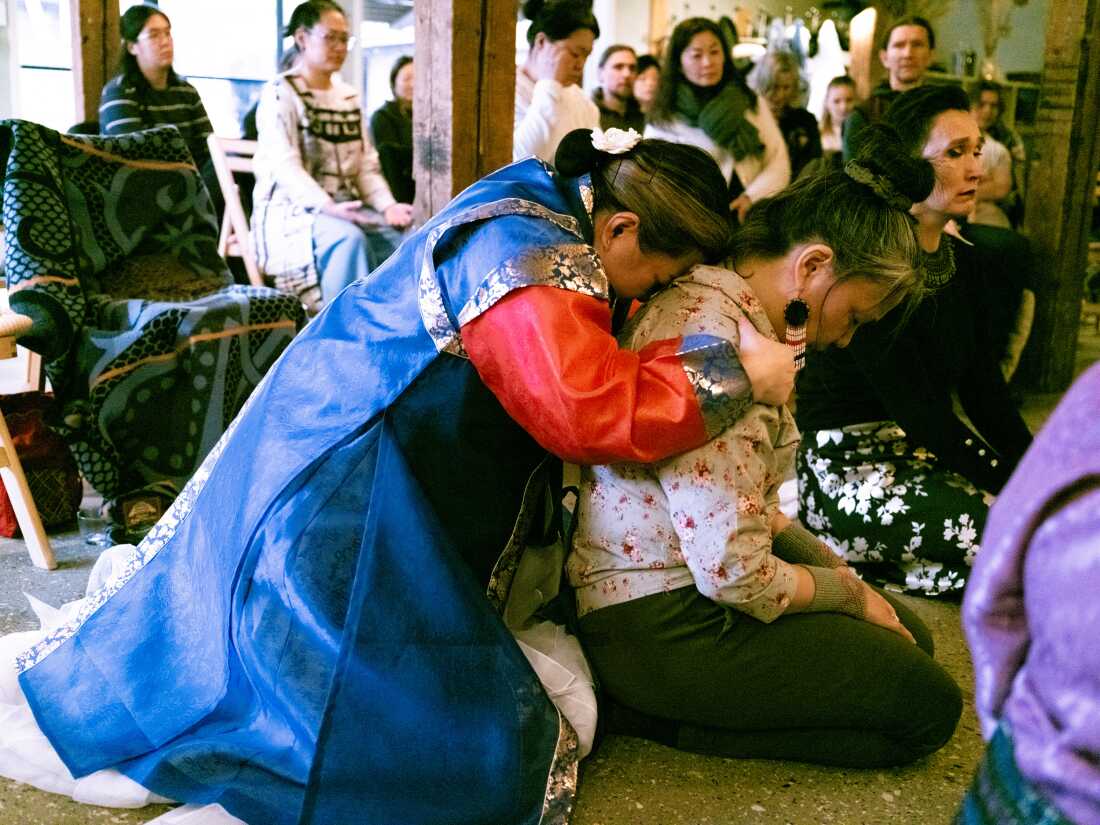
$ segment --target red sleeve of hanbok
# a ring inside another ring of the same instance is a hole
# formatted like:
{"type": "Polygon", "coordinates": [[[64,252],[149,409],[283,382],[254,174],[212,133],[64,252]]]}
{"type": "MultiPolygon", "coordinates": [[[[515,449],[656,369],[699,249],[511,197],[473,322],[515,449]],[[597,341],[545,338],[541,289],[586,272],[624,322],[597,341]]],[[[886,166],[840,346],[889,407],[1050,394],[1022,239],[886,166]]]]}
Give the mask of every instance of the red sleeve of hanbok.
{"type": "MultiPolygon", "coordinates": [[[[708,405],[685,368],[684,339],[657,340],[638,352],[620,349],[610,330],[610,307],[601,299],[553,287],[533,286],[515,290],[461,329],[464,346],[484,382],[498,398],[507,412],[547,450],[574,463],[653,462],[701,445],[715,432],[701,405],[708,405]]],[[[729,348],[738,378],[731,400],[742,411],[751,401],[751,391],[730,344],[729,348]]],[[[732,385],[726,381],[726,395],[732,385]]]]}

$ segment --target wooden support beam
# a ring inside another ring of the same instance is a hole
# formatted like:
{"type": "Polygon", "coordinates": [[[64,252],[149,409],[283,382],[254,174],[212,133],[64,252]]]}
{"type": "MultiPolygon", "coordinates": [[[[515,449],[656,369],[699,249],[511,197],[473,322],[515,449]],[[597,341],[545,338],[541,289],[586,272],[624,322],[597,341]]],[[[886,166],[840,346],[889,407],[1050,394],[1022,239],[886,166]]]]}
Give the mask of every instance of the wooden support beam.
{"type": "Polygon", "coordinates": [[[1066,389],[1073,377],[1087,255],[1088,231],[1096,172],[1100,159],[1100,75],[1096,68],[1100,59],[1100,0],[1083,0],[1079,2],[1052,4],[1047,24],[1045,56],[1027,189],[1024,232],[1033,243],[1037,266],[1038,289],[1035,323],[1020,368],[1021,381],[1039,390],[1051,392],[1066,389]]]}
{"type": "Polygon", "coordinates": [[[511,162],[514,114],[516,10],[515,0],[427,0],[415,3],[415,59],[417,80],[414,95],[414,168],[417,221],[422,222],[446,205],[457,193],[484,175],[511,162]]]}
{"type": "Polygon", "coordinates": [[[119,19],[119,3],[115,0],[70,0],[74,91],[76,100],[75,113],[75,122],[97,120],[98,108],[102,88],[116,72],[120,46],[119,19]]]}
{"type": "Polygon", "coordinates": [[[650,54],[655,56],[660,60],[664,58],[664,47],[670,34],[670,14],[668,0],[650,0],[648,47],[650,54]]]}
{"type": "Polygon", "coordinates": [[[850,63],[849,72],[855,84],[857,100],[867,100],[875,84],[882,78],[884,71],[878,56],[878,43],[891,19],[888,12],[877,3],[866,8],[853,18],[850,25],[850,39],[849,44],[850,63]]]}

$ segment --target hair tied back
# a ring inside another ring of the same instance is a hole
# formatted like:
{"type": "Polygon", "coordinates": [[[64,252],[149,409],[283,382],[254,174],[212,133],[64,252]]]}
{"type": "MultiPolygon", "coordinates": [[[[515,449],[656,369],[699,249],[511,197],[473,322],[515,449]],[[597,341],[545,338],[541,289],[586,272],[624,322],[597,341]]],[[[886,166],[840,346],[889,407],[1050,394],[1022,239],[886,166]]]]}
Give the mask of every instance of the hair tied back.
{"type": "Polygon", "coordinates": [[[866,186],[893,208],[906,212],[913,206],[914,201],[896,189],[890,179],[883,175],[877,173],[855,160],[849,160],[844,167],[845,173],[854,180],[866,186]]]}
{"type": "Polygon", "coordinates": [[[559,173],[567,177],[578,177],[584,174],[591,174],[602,165],[631,151],[641,140],[641,136],[634,129],[624,130],[612,128],[606,131],[599,129],[577,129],[570,132],[562,139],[555,154],[554,165],[559,173]]]}

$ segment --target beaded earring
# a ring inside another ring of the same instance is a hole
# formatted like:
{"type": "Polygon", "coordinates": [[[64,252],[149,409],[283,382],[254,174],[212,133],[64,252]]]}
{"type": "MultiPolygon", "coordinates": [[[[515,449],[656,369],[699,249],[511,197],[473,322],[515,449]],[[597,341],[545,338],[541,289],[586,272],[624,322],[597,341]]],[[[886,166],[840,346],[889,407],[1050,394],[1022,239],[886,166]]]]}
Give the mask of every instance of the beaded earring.
{"type": "Polygon", "coordinates": [[[793,349],[796,370],[800,370],[805,364],[806,336],[806,325],[810,312],[808,304],[800,298],[796,297],[788,302],[784,309],[784,319],[786,323],[785,343],[793,349]]]}

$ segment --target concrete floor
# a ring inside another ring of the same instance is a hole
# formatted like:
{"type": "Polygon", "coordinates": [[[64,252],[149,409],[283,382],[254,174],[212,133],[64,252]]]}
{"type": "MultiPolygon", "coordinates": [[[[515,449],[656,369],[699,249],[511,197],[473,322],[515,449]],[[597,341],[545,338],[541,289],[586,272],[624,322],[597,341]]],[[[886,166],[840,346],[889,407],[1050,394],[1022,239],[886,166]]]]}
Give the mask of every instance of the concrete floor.
{"type": "MultiPolygon", "coordinates": [[[[983,750],[973,709],[973,670],[960,628],[958,602],[906,599],[931,629],[937,644],[937,658],[962,687],[967,707],[954,737],[941,751],[913,765],[899,769],[859,771],[758,760],[732,760],[688,754],[640,740],[610,736],[583,765],[574,825],[775,825],[927,825],[950,822],[983,750]]],[[[32,593],[53,606],[81,596],[98,548],[84,545],[79,535],[71,532],[51,537],[60,569],[48,572],[32,568],[22,541],[0,539],[0,634],[38,626],[22,592],[32,593]]],[[[162,805],[133,810],[95,808],[0,778],[0,825],[76,825],[80,823],[143,823],[169,809],[162,805]]],[[[1059,394],[1025,396],[1022,411],[1032,430],[1037,430],[1057,402],[1059,394]]],[[[1100,359],[1100,334],[1082,333],[1077,372],[1100,359]]]]}
{"type": "MultiPolygon", "coordinates": [[[[610,736],[584,765],[574,825],[650,825],[751,823],[755,825],[825,823],[882,825],[948,822],[982,751],[982,745],[972,710],[972,671],[959,626],[959,604],[910,598],[908,602],[929,626],[937,642],[937,657],[964,689],[968,706],[954,739],[942,751],[908,768],[879,771],[842,770],[763,760],[730,760],[688,754],[641,740],[610,736]]],[[[0,634],[38,626],[23,593],[30,593],[54,605],[80,597],[99,548],[84,545],[79,535],[71,532],[50,537],[60,565],[56,571],[43,571],[31,566],[22,541],[0,539],[0,634]]],[[[79,823],[143,823],[169,809],[161,806],[124,810],[91,807],[0,778],[0,825],[75,825],[79,823]]]]}

